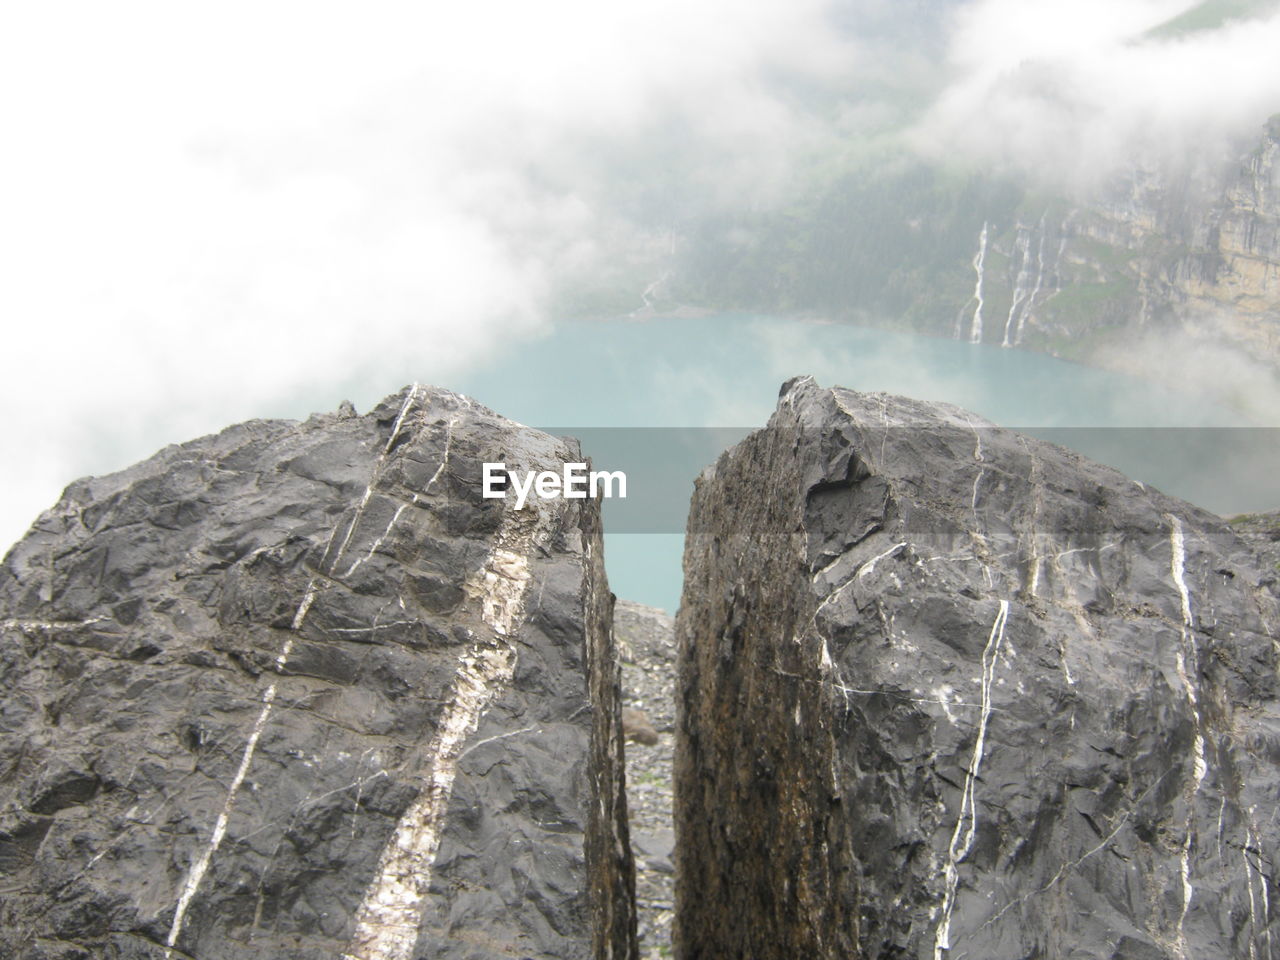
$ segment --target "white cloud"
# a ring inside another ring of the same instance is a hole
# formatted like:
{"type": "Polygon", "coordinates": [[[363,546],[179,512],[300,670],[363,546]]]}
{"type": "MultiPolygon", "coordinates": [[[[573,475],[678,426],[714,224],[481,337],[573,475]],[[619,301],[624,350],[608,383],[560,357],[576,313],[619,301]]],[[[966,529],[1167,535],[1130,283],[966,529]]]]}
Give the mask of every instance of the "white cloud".
{"type": "Polygon", "coordinates": [[[708,178],[728,191],[749,191],[779,167],[761,161],[766,144],[781,158],[803,122],[761,80],[771,70],[827,80],[847,68],[849,48],[828,29],[820,0],[619,4],[566,0],[534,4],[503,0],[479,4],[228,2],[206,7],[160,2],[30,4],[7,9],[0,35],[0,123],[7,139],[0,163],[3,354],[1,442],[6,452],[0,540],[9,541],[77,474],[119,468],[161,446],[253,415],[299,415],[364,383],[377,393],[411,379],[442,381],[484,358],[497,341],[545,332],[544,298],[558,271],[589,268],[628,227],[605,205],[607,173],[566,152],[565,143],[639,136],[661,112],[680,114],[719,157],[757,153],[756,159],[708,178]],[[556,169],[555,183],[539,185],[530,168],[556,169]]]}
{"type": "Polygon", "coordinates": [[[1217,161],[1235,138],[1255,139],[1262,123],[1280,108],[1280,72],[1274,67],[1280,43],[1280,10],[1194,32],[1150,31],[1197,4],[1179,0],[1052,0],[1031,4],[1016,0],[977,0],[961,10],[951,41],[950,62],[952,78],[917,131],[918,142],[934,155],[960,155],[1071,187],[1089,187],[1126,165],[1217,161]]]}
{"type": "MultiPolygon", "coordinates": [[[[545,335],[552,284],[655,248],[662,225],[642,208],[651,201],[679,214],[687,203],[756,206],[779,194],[796,154],[910,108],[935,75],[922,51],[896,49],[910,24],[882,0],[843,0],[843,27],[836,26],[828,0],[655,0],[629,5],[580,0],[455,4],[228,1],[211,7],[133,0],[110,4],[56,1],[8,8],[0,25],[0,264],[4,337],[0,360],[0,443],[6,451],[0,541],[12,541],[74,476],[120,468],[160,447],[250,416],[298,416],[349,396],[362,406],[411,379],[449,384],[504,342],[545,335]]],[[[1103,170],[1137,146],[1212,142],[1280,109],[1280,74],[1271,66],[1280,43],[1280,16],[1174,40],[1136,40],[1187,2],[977,0],[961,7],[951,30],[949,83],[919,133],[936,150],[1068,177],[1103,170]]]]}

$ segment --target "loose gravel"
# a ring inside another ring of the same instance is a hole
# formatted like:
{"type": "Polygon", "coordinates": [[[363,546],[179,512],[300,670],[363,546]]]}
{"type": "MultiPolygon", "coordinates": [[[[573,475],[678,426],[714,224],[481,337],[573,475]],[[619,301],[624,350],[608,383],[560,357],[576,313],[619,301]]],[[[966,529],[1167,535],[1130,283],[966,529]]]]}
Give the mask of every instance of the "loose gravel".
{"type": "Polygon", "coordinates": [[[672,773],[674,729],[675,647],[673,618],[663,611],[619,599],[616,604],[614,626],[622,658],[623,704],[643,711],[658,734],[658,744],[649,746],[633,742],[626,743],[627,793],[633,849],[636,861],[640,956],[645,960],[671,957],[671,928],[674,904],[672,773]]]}

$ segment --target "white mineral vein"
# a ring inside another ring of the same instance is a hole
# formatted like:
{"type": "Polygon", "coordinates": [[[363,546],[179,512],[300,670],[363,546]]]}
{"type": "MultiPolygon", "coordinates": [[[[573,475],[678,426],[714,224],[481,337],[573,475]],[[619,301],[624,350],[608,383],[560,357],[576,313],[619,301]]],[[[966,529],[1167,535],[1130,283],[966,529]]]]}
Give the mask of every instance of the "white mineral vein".
{"type": "Polygon", "coordinates": [[[1190,706],[1194,727],[1193,752],[1193,781],[1187,801],[1187,815],[1179,860],[1182,891],[1182,902],[1177,927],[1176,939],[1179,951],[1185,955],[1184,927],[1194,890],[1191,880],[1191,868],[1190,859],[1193,836],[1194,802],[1207,773],[1205,745],[1198,703],[1199,699],[1195,684],[1187,670],[1185,651],[1194,652],[1193,618],[1190,595],[1185,578],[1185,539],[1181,521],[1175,515],[1167,514],[1166,519],[1170,522],[1171,575],[1180,599],[1181,617],[1180,644],[1175,656],[1176,671],[1190,706]]]}
{"type": "Polygon", "coordinates": [[[871,558],[859,567],[856,575],[858,579],[865,577],[872,573],[877,563],[881,560],[886,559],[894,555],[907,546],[906,542],[899,542],[884,552],[871,558]]]}
{"type": "MultiPolygon", "coordinates": [[[[166,940],[166,960],[170,959],[185,922],[187,911],[204,878],[213,857],[225,836],[229,820],[238,793],[248,772],[261,736],[272,711],[277,692],[277,683],[273,680],[262,693],[260,711],[242,752],[242,756],[209,839],[187,873],[166,940]]],[[[277,673],[283,669],[292,650],[296,633],[301,627],[315,597],[315,581],[311,580],[291,624],[293,631],[282,645],[274,662],[277,673]]]]}
{"type": "Polygon", "coordinates": [[[1009,610],[1009,601],[1002,599],[992,624],[988,640],[982,656],[982,674],[980,680],[981,701],[978,725],[972,754],[965,780],[957,822],[948,849],[948,859],[944,869],[944,894],[933,952],[934,960],[942,960],[944,950],[950,950],[950,928],[958,883],[958,865],[970,853],[976,833],[977,821],[975,786],[984,752],[987,726],[992,710],[991,696],[995,670],[1004,636],[1009,610]]]}
{"type": "Polygon", "coordinates": [[[517,654],[512,637],[518,626],[530,580],[529,553],[533,538],[531,529],[520,529],[519,512],[509,512],[495,547],[484,565],[468,580],[467,593],[480,601],[482,618],[494,633],[494,638],[477,642],[463,655],[436,732],[427,749],[428,764],[421,793],[400,818],[390,842],[381,855],[376,873],[356,914],[356,929],[343,960],[409,960],[413,954],[425,910],[446,812],[460,760],[468,737],[475,732],[487,708],[513,678],[517,654]]]}
{"type": "MultiPolygon", "coordinates": [[[[358,527],[395,441],[399,435],[403,423],[417,395],[419,385],[415,382],[401,407],[387,443],[374,466],[368,483],[344,537],[329,565],[330,572],[335,570],[358,527]]],[[[360,564],[358,562],[347,571],[347,576],[360,564]]]]}
{"type": "Polygon", "coordinates": [[[359,567],[373,556],[386,539],[408,505],[402,503],[397,509],[383,532],[373,542],[366,553],[355,560],[338,579],[344,579],[351,576],[359,567]]]}

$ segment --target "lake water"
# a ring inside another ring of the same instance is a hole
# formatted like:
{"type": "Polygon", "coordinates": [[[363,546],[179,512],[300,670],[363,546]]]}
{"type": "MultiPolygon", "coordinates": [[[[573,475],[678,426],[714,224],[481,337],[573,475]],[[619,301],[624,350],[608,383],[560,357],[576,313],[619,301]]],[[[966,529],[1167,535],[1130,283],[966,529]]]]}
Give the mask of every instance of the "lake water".
{"type": "MultiPolygon", "coordinates": [[[[696,470],[747,429],[763,425],[774,408],[780,383],[797,374],[812,374],[821,385],[889,392],[957,404],[1001,425],[1030,430],[1118,467],[1135,478],[1223,513],[1279,507],[1280,448],[1274,431],[1242,430],[1246,419],[1239,413],[1167,387],[1031,353],[834,324],[727,314],[700,319],[613,320],[562,324],[545,338],[512,346],[485,367],[447,385],[518,421],[562,434],[584,433],[584,447],[602,466],[615,467],[601,451],[678,433],[668,428],[725,428],[670,471],[662,491],[672,516],[683,517],[696,470]]],[[[637,526],[614,522],[606,510],[608,571],[617,595],[674,611],[680,590],[681,525],[666,517],[647,533],[620,532],[637,526]]]]}

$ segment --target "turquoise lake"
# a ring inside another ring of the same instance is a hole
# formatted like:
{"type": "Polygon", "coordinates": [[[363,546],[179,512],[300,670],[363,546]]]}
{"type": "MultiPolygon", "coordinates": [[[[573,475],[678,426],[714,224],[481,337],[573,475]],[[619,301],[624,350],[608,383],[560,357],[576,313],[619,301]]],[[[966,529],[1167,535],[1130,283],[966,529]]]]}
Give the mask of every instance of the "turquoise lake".
{"type": "MultiPolygon", "coordinates": [[[[957,404],[1003,426],[1026,428],[1112,464],[1140,480],[1225,514],[1280,506],[1275,431],[1249,430],[1242,414],[1167,387],[1026,352],[833,324],[728,314],[699,319],[612,320],[561,324],[543,338],[510,345],[484,366],[446,385],[518,421],[566,435],[585,427],[584,446],[601,467],[609,467],[588,436],[608,437],[600,428],[723,428],[727,442],[768,420],[782,382],[798,374],[812,374],[820,384],[894,393],[957,404]]],[[[619,533],[606,512],[608,570],[616,595],[674,610],[679,598],[681,537],[674,527],[655,533],[619,533]]],[[[682,516],[697,468],[691,463],[687,478],[669,484],[670,507],[682,516]]]]}

